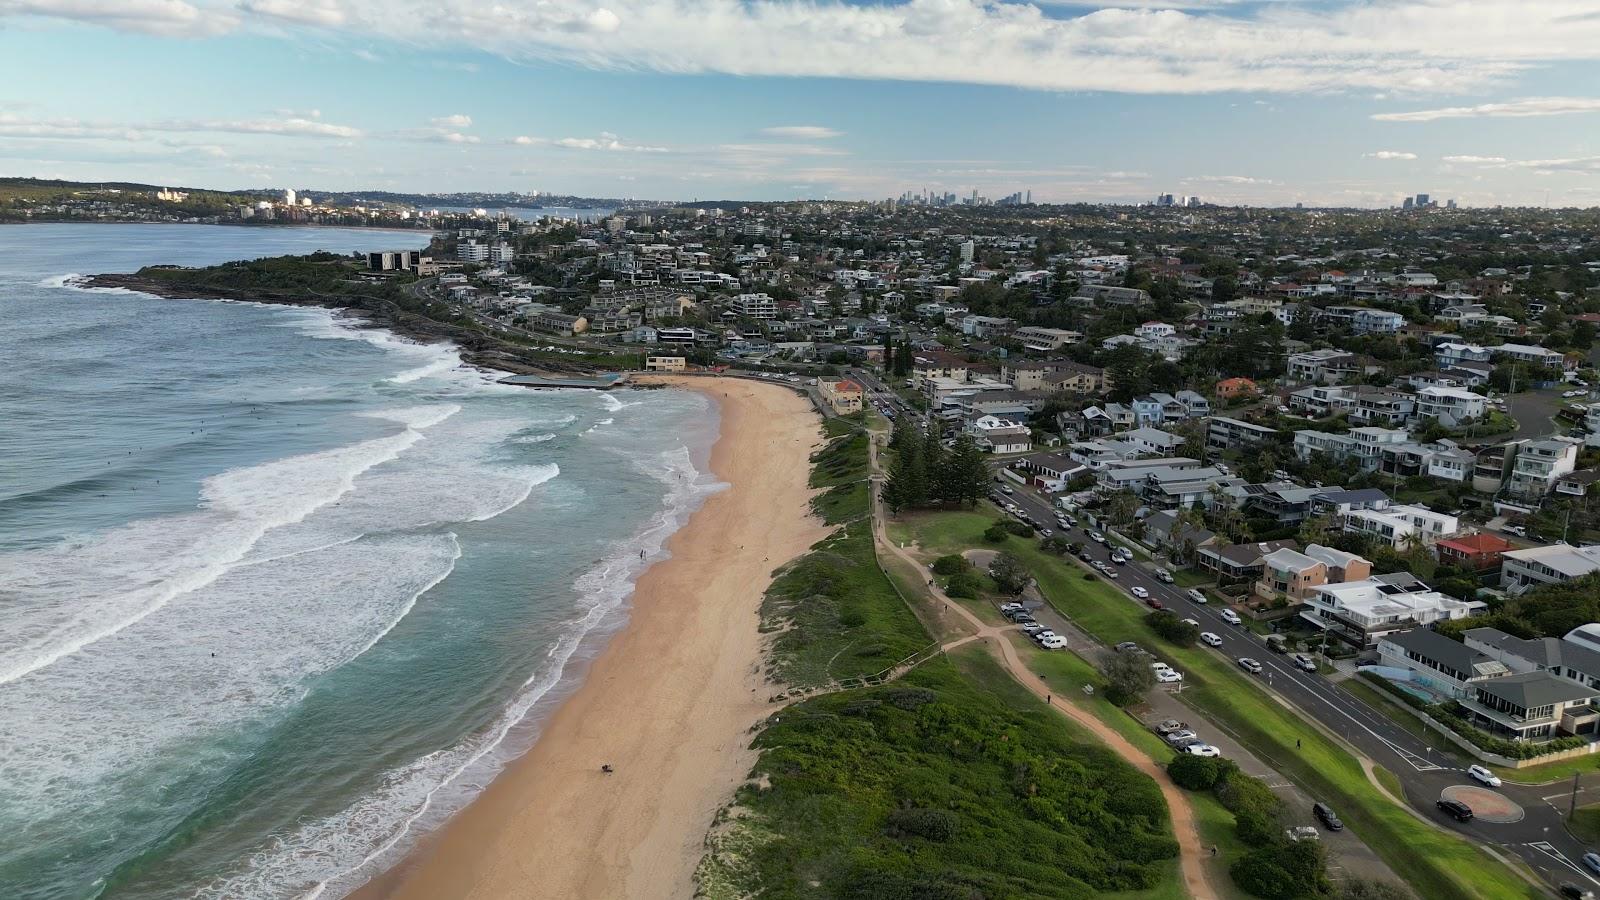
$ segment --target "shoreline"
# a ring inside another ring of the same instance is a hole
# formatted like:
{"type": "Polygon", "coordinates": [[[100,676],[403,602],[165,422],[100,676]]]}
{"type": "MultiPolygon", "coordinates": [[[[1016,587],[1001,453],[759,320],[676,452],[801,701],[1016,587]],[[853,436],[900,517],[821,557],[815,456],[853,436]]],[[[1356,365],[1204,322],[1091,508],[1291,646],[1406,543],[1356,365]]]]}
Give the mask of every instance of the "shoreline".
{"type": "Polygon", "coordinates": [[[566,364],[552,364],[548,361],[530,362],[518,356],[520,347],[482,332],[442,322],[400,309],[390,301],[371,298],[377,306],[352,305],[350,297],[324,299],[287,289],[281,292],[210,287],[198,289],[174,285],[134,273],[105,273],[85,277],[78,283],[87,288],[118,288],[164,299],[190,299],[261,303],[269,305],[328,309],[359,327],[381,329],[420,343],[449,343],[457,349],[464,364],[514,375],[554,375],[593,374],[597,368],[566,364]]]}
{"type": "Polygon", "coordinates": [[[805,552],[829,530],[809,512],[809,454],[821,442],[820,421],[807,399],[785,388],[742,380],[653,376],[644,383],[697,391],[712,397],[720,407],[721,428],[711,452],[711,472],[730,487],[710,496],[666,542],[670,554],[636,579],[627,623],[589,665],[582,683],[554,710],[531,749],[506,767],[477,798],[423,840],[402,861],[349,894],[360,900],[447,900],[451,898],[537,898],[690,897],[705,834],[756,761],[749,744],[754,726],[778,709],[762,676],[765,642],[758,629],[760,602],[773,571],[805,552]]]}

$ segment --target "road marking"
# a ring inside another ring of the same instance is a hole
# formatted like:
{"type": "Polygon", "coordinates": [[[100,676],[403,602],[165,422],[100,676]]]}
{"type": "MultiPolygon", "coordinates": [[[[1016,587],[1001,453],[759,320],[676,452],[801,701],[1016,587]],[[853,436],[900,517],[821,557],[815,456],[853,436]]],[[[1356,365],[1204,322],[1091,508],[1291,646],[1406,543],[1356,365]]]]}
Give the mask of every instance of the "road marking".
{"type": "Polygon", "coordinates": [[[1563,853],[1548,841],[1531,842],[1527,845],[1552,859],[1561,863],[1576,872],[1587,877],[1592,881],[1596,880],[1574,863],[1563,853]]]}

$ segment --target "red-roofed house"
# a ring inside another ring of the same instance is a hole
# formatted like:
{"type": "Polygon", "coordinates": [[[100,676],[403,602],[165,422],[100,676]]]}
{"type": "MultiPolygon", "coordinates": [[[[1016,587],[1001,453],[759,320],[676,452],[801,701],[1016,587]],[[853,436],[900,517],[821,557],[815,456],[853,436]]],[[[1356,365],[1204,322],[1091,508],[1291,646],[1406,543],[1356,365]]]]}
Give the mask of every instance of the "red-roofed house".
{"type": "Polygon", "coordinates": [[[1219,399],[1226,400],[1242,396],[1255,396],[1259,394],[1259,387],[1253,380],[1242,377],[1234,377],[1219,381],[1215,386],[1215,394],[1219,399]]]}
{"type": "Polygon", "coordinates": [[[1515,545],[1495,535],[1487,533],[1478,533],[1442,540],[1435,544],[1439,562],[1480,573],[1500,568],[1502,554],[1508,550],[1514,549],[1515,545]]]}
{"type": "Polygon", "coordinates": [[[818,384],[820,392],[831,408],[840,415],[846,415],[862,411],[864,391],[860,385],[849,379],[832,380],[822,379],[818,384]]]}

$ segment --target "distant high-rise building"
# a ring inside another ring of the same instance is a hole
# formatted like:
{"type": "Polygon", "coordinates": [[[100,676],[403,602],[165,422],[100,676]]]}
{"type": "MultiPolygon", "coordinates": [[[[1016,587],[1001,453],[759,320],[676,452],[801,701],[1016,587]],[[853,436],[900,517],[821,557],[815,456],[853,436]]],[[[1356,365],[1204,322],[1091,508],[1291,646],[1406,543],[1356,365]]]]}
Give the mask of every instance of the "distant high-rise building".
{"type": "Polygon", "coordinates": [[[1447,200],[1446,207],[1449,209],[1453,209],[1457,208],[1457,201],[1453,198],[1447,200]]]}
{"type": "Polygon", "coordinates": [[[1201,198],[1197,196],[1188,196],[1185,205],[1192,208],[1201,206],[1202,204],[1201,198]]]}
{"type": "Polygon", "coordinates": [[[1174,203],[1174,198],[1172,194],[1168,193],[1163,193],[1157,197],[1156,205],[1166,207],[1171,207],[1174,203]]]}
{"type": "Polygon", "coordinates": [[[1031,189],[1026,191],[1026,203],[1030,205],[1032,204],[1031,189]]]}
{"type": "Polygon", "coordinates": [[[292,189],[284,189],[283,202],[286,206],[296,206],[296,192],[292,189]]]}
{"type": "Polygon", "coordinates": [[[1403,200],[1401,209],[1408,210],[1413,209],[1414,205],[1414,198],[1410,196],[1406,196],[1403,200]]]}
{"type": "Polygon", "coordinates": [[[1429,207],[1430,203],[1429,194],[1423,193],[1418,193],[1415,197],[1415,206],[1419,208],[1429,207]]]}
{"type": "Polygon", "coordinates": [[[959,248],[960,260],[964,263],[970,263],[974,260],[975,252],[975,243],[971,240],[967,240],[961,244],[959,248]]]}

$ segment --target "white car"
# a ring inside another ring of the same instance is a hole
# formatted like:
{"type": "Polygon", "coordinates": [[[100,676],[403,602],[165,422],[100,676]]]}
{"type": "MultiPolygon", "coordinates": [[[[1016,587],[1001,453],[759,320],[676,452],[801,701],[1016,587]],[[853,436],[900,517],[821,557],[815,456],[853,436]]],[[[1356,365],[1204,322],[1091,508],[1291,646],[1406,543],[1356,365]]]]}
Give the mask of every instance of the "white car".
{"type": "Polygon", "coordinates": [[[1130,593],[1135,597],[1141,599],[1148,599],[1150,595],[1147,589],[1137,586],[1130,588],[1130,593]]]}
{"type": "Polygon", "coordinates": [[[1240,625],[1242,621],[1237,613],[1230,609],[1223,609],[1219,614],[1222,619],[1232,625],[1240,625]]]}
{"type": "Polygon", "coordinates": [[[1184,748],[1187,753],[1191,755],[1205,757],[1221,757],[1221,752],[1217,747],[1204,743],[1195,743],[1184,748]]]}
{"type": "Polygon", "coordinates": [[[1238,665],[1244,670],[1253,674],[1260,674],[1263,670],[1262,664],[1252,658],[1246,657],[1242,657],[1237,660],[1238,665]]]}
{"type": "Polygon", "coordinates": [[[1115,569],[1108,567],[1104,570],[1104,575],[1109,579],[1118,579],[1119,575],[1115,569]]]}
{"type": "Polygon", "coordinates": [[[1192,730],[1185,729],[1166,734],[1166,740],[1172,744],[1177,745],[1196,740],[1199,736],[1192,730]]]}
{"type": "Polygon", "coordinates": [[[1168,668],[1156,670],[1156,681],[1159,683],[1179,683],[1183,681],[1183,674],[1179,671],[1168,668]]]}
{"type": "Polygon", "coordinates": [[[1473,764],[1467,770],[1468,775],[1478,782],[1491,787],[1500,787],[1503,781],[1490,770],[1481,765],[1473,764]]]}
{"type": "Polygon", "coordinates": [[[1187,597],[1193,602],[1203,605],[1207,604],[1207,597],[1203,592],[1197,589],[1190,589],[1187,593],[1187,597]]]}
{"type": "Polygon", "coordinates": [[[1189,625],[1196,628],[1199,628],[1200,624],[1198,620],[1193,618],[1186,618],[1181,620],[1183,624],[1189,625]]]}
{"type": "Polygon", "coordinates": [[[1212,647],[1220,647],[1223,643],[1221,638],[1217,634],[1210,632],[1202,632],[1199,636],[1200,641],[1205,644],[1212,647]]]}
{"type": "Polygon", "coordinates": [[[1049,650],[1054,650],[1065,649],[1067,646],[1065,639],[1057,635],[1052,635],[1039,641],[1039,645],[1043,648],[1049,650]]]}
{"type": "Polygon", "coordinates": [[[1312,826],[1297,826],[1286,830],[1286,835],[1289,840],[1297,842],[1302,841],[1316,841],[1320,840],[1320,834],[1316,828],[1312,826]]]}
{"type": "Polygon", "coordinates": [[[1090,532],[1088,536],[1093,542],[1104,544],[1106,540],[1103,534],[1096,532],[1090,532]]]}

